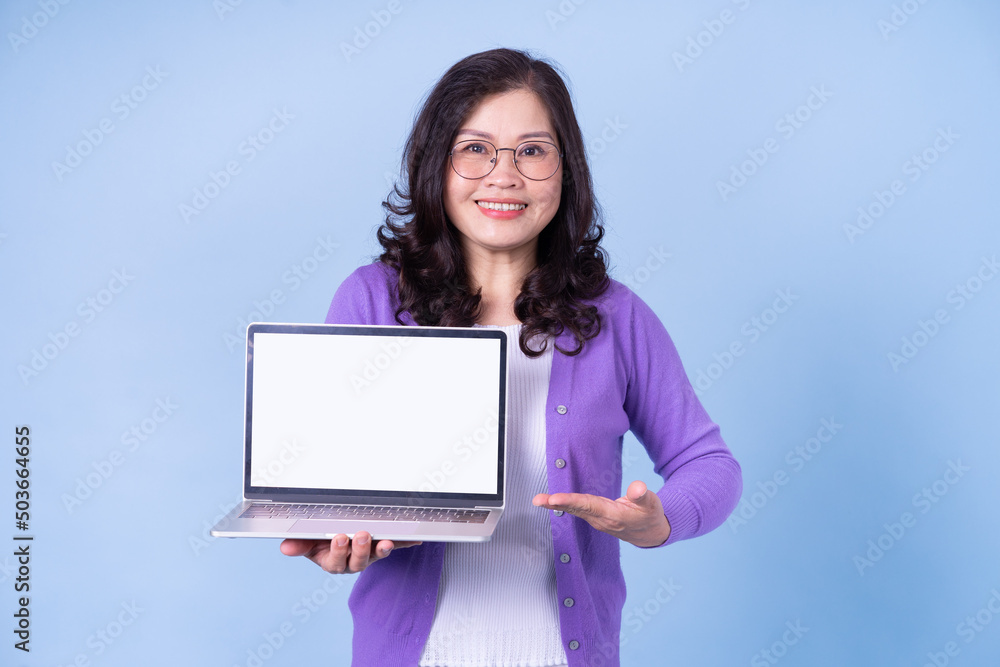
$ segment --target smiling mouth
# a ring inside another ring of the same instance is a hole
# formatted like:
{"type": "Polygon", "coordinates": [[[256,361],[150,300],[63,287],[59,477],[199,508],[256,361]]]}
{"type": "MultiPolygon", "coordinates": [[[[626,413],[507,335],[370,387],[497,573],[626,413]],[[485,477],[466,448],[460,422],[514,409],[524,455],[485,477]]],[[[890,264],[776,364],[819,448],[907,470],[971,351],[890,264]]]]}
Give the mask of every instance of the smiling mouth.
{"type": "Polygon", "coordinates": [[[527,204],[515,204],[501,203],[482,201],[476,201],[477,205],[486,209],[498,211],[513,211],[522,210],[527,207],[527,204]]]}

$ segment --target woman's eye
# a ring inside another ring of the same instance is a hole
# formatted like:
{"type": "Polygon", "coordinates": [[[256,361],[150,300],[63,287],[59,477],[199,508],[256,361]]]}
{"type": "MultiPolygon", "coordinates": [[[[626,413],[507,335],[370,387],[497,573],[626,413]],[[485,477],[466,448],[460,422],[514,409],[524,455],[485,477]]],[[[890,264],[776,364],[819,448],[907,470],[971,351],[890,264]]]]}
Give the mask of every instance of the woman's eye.
{"type": "Polygon", "coordinates": [[[522,147],[520,152],[521,156],[528,157],[539,157],[544,156],[546,152],[544,147],[537,145],[529,145],[522,147]]]}

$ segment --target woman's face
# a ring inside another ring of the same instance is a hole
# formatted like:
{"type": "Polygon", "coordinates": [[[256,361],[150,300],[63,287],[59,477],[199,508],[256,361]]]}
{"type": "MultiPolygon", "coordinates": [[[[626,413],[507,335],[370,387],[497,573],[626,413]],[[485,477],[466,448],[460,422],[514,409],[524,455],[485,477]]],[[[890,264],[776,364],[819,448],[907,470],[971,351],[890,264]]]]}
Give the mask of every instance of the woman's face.
{"type": "MultiPolygon", "coordinates": [[[[560,202],[563,167],[561,161],[555,174],[542,182],[525,178],[514,165],[512,150],[498,151],[496,165],[487,176],[477,179],[467,179],[460,176],[448,165],[444,189],[444,200],[447,216],[458,231],[466,258],[508,256],[513,259],[526,258],[534,265],[539,234],[556,215],[560,202]],[[488,208],[490,203],[524,205],[520,210],[499,211],[488,208]]],[[[533,139],[559,145],[547,109],[534,93],[522,89],[486,97],[472,112],[459,129],[452,143],[476,139],[488,141],[498,148],[515,148],[523,142],[533,139]]]]}

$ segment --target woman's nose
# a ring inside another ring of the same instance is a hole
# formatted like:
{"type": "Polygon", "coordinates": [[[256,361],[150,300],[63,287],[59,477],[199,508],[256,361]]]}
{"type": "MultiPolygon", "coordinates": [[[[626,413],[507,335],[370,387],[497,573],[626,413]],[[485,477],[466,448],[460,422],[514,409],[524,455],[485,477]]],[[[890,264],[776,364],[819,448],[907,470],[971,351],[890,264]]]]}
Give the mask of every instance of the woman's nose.
{"type": "Polygon", "coordinates": [[[500,185],[507,185],[519,183],[522,177],[518,170],[514,161],[514,153],[513,149],[499,149],[496,156],[496,162],[494,168],[486,178],[490,182],[500,185]]]}

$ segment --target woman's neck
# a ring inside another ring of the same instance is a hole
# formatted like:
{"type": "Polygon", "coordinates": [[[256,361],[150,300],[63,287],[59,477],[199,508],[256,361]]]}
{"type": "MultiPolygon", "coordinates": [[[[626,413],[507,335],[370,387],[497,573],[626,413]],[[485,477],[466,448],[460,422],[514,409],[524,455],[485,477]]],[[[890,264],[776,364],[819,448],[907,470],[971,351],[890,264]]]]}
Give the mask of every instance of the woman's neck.
{"type": "Polygon", "coordinates": [[[503,326],[520,323],[514,312],[514,303],[519,294],[525,277],[535,266],[534,253],[524,253],[500,255],[496,254],[483,255],[466,252],[466,258],[472,291],[482,288],[480,314],[476,323],[503,326]]]}

